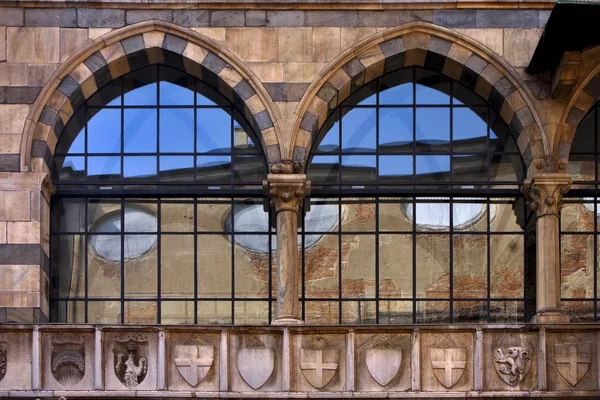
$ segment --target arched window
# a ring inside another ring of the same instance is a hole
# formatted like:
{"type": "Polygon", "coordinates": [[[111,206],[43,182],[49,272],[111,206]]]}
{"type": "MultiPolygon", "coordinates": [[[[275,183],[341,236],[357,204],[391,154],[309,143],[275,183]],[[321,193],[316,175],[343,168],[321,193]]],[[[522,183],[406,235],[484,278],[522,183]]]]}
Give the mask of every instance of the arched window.
{"type": "Polygon", "coordinates": [[[577,130],[572,144],[569,159],[569,171],[572,175],[573,183],[571,190],[564,196],[560,219],[561,243],[561,290],[562,306],[568,314],[572,322],[598,321],[598,217],[600,213],[598,190],[600,179],[598,173],[598,164],[600,152],[600,104],[596,104],[583,119],[577,130]]]}
{"type": "Polygon", "coordinates": [[[308,178],[313,182],[309,210],[322,206],[336,207],[339,223],[327,230],[316,231],[305,221],[303,238],[321,236],[312,247],[305,247],[302,259],[303,286],[301,294],[304,319],[309,323],[394,323],[469,322],[473,321],[512,322],[528,320],[535,309],[532,279],[535,266],[532,250],[534,222],[519,189],[524,173],[524,165],[512,133],[492,106],[462,85],[438,74],[414,67],[390,73],[362,87],[334,109],[314,140],[308,164],[308,178]]]}
{"type": "Polygon", "coordinates": [[[204,82],[167,66],[151,66],[126,75],[102,88],[79,109],[65,127],[56,148],[52,172],[57,191],[52,201],[51,246],[51,319],[56,322],[91,323],[151,323],[254,324],[269,323],[271,318],[271,233],[268,222],[245,229],[243,210],[250,208],[257,218],[267,221],[269,213],[263,209],[262,181],[266,176],[266,163],[252,127],[231,101],[204,82]]]}

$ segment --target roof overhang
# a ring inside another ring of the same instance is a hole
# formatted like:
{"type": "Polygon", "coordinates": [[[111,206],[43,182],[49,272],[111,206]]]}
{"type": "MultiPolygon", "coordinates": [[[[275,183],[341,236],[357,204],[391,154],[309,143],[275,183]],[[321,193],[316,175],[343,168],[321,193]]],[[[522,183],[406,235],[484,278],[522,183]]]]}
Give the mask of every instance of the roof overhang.
{"type": "Polygon", "coordinates": [[[580,51],[595,44],[600,43],[600,2],[578,1],[559,1],[554,6],[542,35],[527,69],[527,72],[532,74],[547,71],[553,71],[559,64],[564,53],[568,51],[580,51]]]}

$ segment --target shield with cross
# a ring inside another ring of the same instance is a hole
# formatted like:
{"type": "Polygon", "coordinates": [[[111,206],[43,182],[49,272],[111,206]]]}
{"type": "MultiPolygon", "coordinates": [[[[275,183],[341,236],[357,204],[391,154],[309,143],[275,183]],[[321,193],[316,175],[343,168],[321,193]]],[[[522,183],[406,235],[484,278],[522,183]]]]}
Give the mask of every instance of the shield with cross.
{"type": "Polygon", "coordinates": [[[178,371],[185,381],[193,387],[197,386],[203,381],[210,371],[214,358],[214,347],[205,343],[200,337],[191,337],[182,344],[174,346],[174,360],[178,371]]]}
{"type": "Polygon", "coordinates": [[[317,337],[310,342],[306,347],[300,349],[300,367],[305,378],[312,386],[318,389],[322,388],[328,384],[336,374],[339,363],[339,350],[334,348],[323,338],[317,337]]]}
{"type": "Polygon", "coordinates": [[[460,347],[449,338],[446,338],[436,347],[429,349],[430,360],[434,375],[437,379],[444,387],[449,388],[453,387],[460,379],[465,371],[467,354],[466,348],[460,347]]]}
{"type": "Polygon", "coordinates": [[[567,336],[559,343],[555,343],[554,348],[554,361],[560,375],[572,386],[576,386],[587,373],[591,363],[591,344],[582,342],[577,336],[567,336]]]}

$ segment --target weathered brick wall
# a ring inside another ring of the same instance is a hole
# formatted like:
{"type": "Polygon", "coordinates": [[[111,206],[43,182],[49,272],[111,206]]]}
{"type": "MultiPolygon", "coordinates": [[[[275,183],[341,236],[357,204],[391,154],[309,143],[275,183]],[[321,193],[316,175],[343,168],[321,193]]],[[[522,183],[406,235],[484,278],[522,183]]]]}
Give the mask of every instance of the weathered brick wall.
{"type": "MultiPolygon", "coordinates": [[[[187,7],[185,2],[176,5],[154,3],[150,9],[132,3],[132,9],[110,8],[92,8],[83,3],[46,3],[53,8],[18,7],[11,1],[0,6],[0,314],[0,320],[44,320],[47,310],[48,223],[43,217],[47,212],[48,204],[41,192],[43,173],[32,174],[23,169],[23,156],[29,149],[22,136],[31,108],[42,89],[63,63],[87,45],[116,29],[148,20],[166,21],[205,36],[235,55],[253,72],[269,94],[283,134],[283,146],[289,146],[298,114],[298,105],[309,87],[338,57],[361,41],[407,23],[421,21],[450,29],[475,41],[517,73],[533,96],[534,105],[539,111],[550,151],[559,120],[566,108],[567,100],[551,98],[549,76],[531,76],[525,72],[550,13],[552,2],[534,3],[531,9],[524,9],[527,3],[490,2],[477,9],[435,9],[436,5],[403,3],[395,3],[387,10],[375,10],[384,6],[377,2],[364,2],[354,5],[327,5],[295,4],[293,10],[285,1],[272,6],[263,3],[249,4],[247,9],[226,9],[224,4],[206,5],[212,9],[202,9],[204,2],[187,7]],[[16,309],[36,311],[6,316],[16,309]]],[[[579,77],[595,65],[597,55],[591,51],[578,71],[579,77]]]]}

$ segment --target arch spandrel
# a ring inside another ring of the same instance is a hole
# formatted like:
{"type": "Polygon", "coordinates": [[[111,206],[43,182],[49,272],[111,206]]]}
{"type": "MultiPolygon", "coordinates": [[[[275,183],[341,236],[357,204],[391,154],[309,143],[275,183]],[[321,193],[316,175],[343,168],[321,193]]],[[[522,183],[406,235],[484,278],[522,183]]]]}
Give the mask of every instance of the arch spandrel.
{"type": "Polygon", "coordinates": [[[545,161],[551,153],[551,142],[547,136],[540,115],[535,106],[535,100],[520,77],[509,65],[490,50],[470,39],[445,28],[422,22],[416,22],[371,36],[345,52],[327,67],[309,88],[301,101],[293,129],[292,145],[285,158],[292,158],[295,163],[305,164],[312,145],[318,132],[336,106],[365,84],[385,74],[405,67],[418,66],[449,77],[469,88],[486,100],[499,114],[516,137],[519,149],[528,168],[533,164],[538,171],[553,168],[545,161]]]}
{"type": "Polygon", "coordinates": [[[98,39],[70,58],[48,81],[32,108],[25,124],[21,145],[21,170],[48,171],[56,144],[66,124],[77,109],[99,89],[123,75],[149,65],[162,64],[179,69],[209,84],[234,104],[251,124],[260,141],[269,164],[281,162],[280,137],[275,110],[264,87],[241,61],[208,39],[200,35],[165,22],[148,21],[117,30],[98,39]]]}

